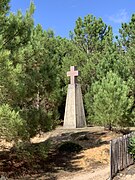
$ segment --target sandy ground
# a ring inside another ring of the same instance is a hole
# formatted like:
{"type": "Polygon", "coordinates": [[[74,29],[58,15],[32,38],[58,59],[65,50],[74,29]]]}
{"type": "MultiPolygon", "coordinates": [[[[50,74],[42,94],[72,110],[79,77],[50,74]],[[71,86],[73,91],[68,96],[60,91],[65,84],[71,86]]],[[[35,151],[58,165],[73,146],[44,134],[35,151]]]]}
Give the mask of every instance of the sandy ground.
{"type": "MultiPolygon", "coordinates": [[[[110,159],[109,154],[109,144],[103,144],[102,146],[91,148],[88,147],[87,149],[82,152],[83,156],[82,157],[84,158],[80,158],[78,162],[72,162],[77,164],[76,165],[83,167],[83,170],[76,172],[65,172],[57,174],[55,177],[58,180],[109,180],[110,178],[110,167],[109,163],[110,159]],[[90,168],[90,163],[87,163],[92,159],[94,159],[96,163],[98,160],[101,164],[101,166],[93,167],[95,168],[90,168]]],[[[135,165],[128,167],[127,169],[119,173],[118,174],[114,179],[115,180],[135,180],[135,165]]],[[[109,141],[112,139],[117,138],[118,135],[114,133],[109,133],[106,135],[100,136],[101,140],[104,141],[109,141]]],[[[49,137],[53,137],[59,134],[72,132],[73,130],[64,130],[60,128],[49,134],[48,135],[49,137]]],[[[78,131],[80,131],[93,132],[99,132],[104,131],[104,129],[100,127],[95,127],[91,128],[90,127],[78,131]]],[[[74,134],[78,132],[77,128],[75,131],[74,129],[74,134]]],[[[37,139],[33,139],[32,142],[37,141],[37,139]]],[[[87,146],[86,144],[85,142],[85,146],[87,146]]],[[[61,137],[60,135],[59,138],[61,137]]]]}
{"type": "Polygon", "coordinates": [[[58,180],[108,180],[109,178],[109,166],[107,166],[105,167],[103,169],[103,167],[93,170],[93,172],[83,172],[72,174],[68,175],[70,176],[64,177],[58,177],[58,180]]]}
{"type": "MultiPolygon", "coordinates": [[[[51,140],[55,146],[59,142],[69,141],[71,140],[78,143],[79,144],[83,147],[83,151],[77,154],[70,157],[65,155],[65,159],[62,158],[60,154],[52,156],[51,158],[53,157],[49,163],[55,166],[55,171],[56,169],[57,173],[51,172],[47,172],[43,174],[36,174],[31,176],[27,175],[24,177],[16,178],[16,180],[23,180],[27,179],[32,180],[83,180],[109,180],[110,170],[110,164],[109,166],[110,161],[109,148],[110,147],[109,142],[112,139],[116,138],[121,135],[113,132],[108,132],[103,130],[105,129],[101,127],[90,127],[79,129],[74,129],[70,130],[59,127],[56,130],[39,135],[32,139],[31,140],[32,143],[37,143],[44,142],[48,139],[52,139],[51,140]],[[85,134],[89,140],[82,140],[78,139],[79,136],[79,138],[84,136],[85,134]],[[62,167],[60,161],[63,161],[64,159],[65,166],[67,168],[63,168],[63,164],[62,167]]],[[[133,165],[118,174],[114,179],[115,180],[135,180],[135,165],[133,165]]],[[[12,145],[12,143],[5,143],[5,145],[3,140],[2,145],[7,146],[9,149],[12,145]]]]}
{"type": "Polygon", "coordinates": [[[114,180],[135,180],[135,164],[130,166],[129,167],[122,171],[118,173],[116,177],[114,177],[114,180]]]}
{"type": "MultiPolygon", "coordinates": [[[[81,172],[77,174],[71,174],[66,177],[58,177],[58,179],[56,180],[110,180],[110,171],[109,166],[105,166],[107,167],[101,167],[97,169],[96,169],[92,172],[81,172]]],[[[112,180],[135,180],[135,165],[133,165],[129,167],[123,171],[117,174],[117,176],[112,180]]]]}

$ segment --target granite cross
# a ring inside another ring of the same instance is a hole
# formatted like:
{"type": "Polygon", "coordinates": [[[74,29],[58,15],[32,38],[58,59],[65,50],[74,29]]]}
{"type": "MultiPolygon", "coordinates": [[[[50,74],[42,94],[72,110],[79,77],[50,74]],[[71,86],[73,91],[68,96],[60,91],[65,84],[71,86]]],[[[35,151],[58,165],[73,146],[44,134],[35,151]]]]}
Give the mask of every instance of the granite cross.
{"type": "Polygon", "coordinates": [[[70,84],[75,84],[76,82],[76,78],[79,74],[79,71],[77,71],[75,66],[71,66],[70,69],[70,70],[71,71],[67,72],[67,76],[70,76],[70,84]]]}

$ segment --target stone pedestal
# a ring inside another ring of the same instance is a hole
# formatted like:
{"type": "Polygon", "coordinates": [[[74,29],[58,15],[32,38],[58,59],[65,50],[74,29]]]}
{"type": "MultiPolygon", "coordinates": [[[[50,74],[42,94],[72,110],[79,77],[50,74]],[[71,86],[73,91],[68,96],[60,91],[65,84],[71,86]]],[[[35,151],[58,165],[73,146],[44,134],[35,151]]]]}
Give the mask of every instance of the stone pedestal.
{"type": "Polygon", "coordinates": [[[74,128],[82,128],[86,126],[86,122],[84,109],[82,95],[81,91],[81,87],[80,84],[69,84],[68,87],[66,103],[65,111],[64,122],[64,128],[69,128],[67,129],[74,128]]]}

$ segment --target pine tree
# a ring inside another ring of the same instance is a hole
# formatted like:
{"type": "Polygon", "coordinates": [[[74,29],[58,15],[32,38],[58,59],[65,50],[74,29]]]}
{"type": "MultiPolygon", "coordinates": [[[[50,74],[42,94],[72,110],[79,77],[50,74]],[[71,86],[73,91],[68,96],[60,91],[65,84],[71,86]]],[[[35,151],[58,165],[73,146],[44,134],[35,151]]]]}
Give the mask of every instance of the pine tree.
{"type": "Polygon", "coordinates": [[[94,94],[93,99],[93,104],[91,104],[91,100],[89,94],[91,93],[87,93],[85,98],[86,100],[86,105],[88,109],[89,117],[89,119],[93,119],[95,123],[96,122],[101,125],[108,126],[111,128],[113,126],[125,126],[128,124],[130,124],[125,117],[126,113],[127,114],[133,103],[133,99],[132,97],[130,98],[128,97],[130,89],[127,85],[125,81],[124,81],[116,74],[111,71],[107,73],[106,77],[103,77],[101,81],[98,81],[93,84],[91,90],[93,93],[94,94]],[[90,109],[92,109],[93,114],[92,115],[90,109]],[[91,108],[89,107],[92,106],[91,108]]]}

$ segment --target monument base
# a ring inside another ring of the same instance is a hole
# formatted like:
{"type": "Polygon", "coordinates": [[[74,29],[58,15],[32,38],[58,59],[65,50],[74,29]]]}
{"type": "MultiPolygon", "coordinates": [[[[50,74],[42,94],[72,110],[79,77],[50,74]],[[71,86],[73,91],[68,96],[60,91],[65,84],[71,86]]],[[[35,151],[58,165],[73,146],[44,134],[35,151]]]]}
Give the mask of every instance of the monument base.
{"type": "Polygon", "coordinates": [[[63,127],[68,129],[75,128],[81,128],[86,127],[86,122],[84,109],[83,105],[83,101],[82,97],[81,88],[80,84],[69,84],[68,87],[66,102],[65,113],[64,119],[64,123],[63,127]]]}

